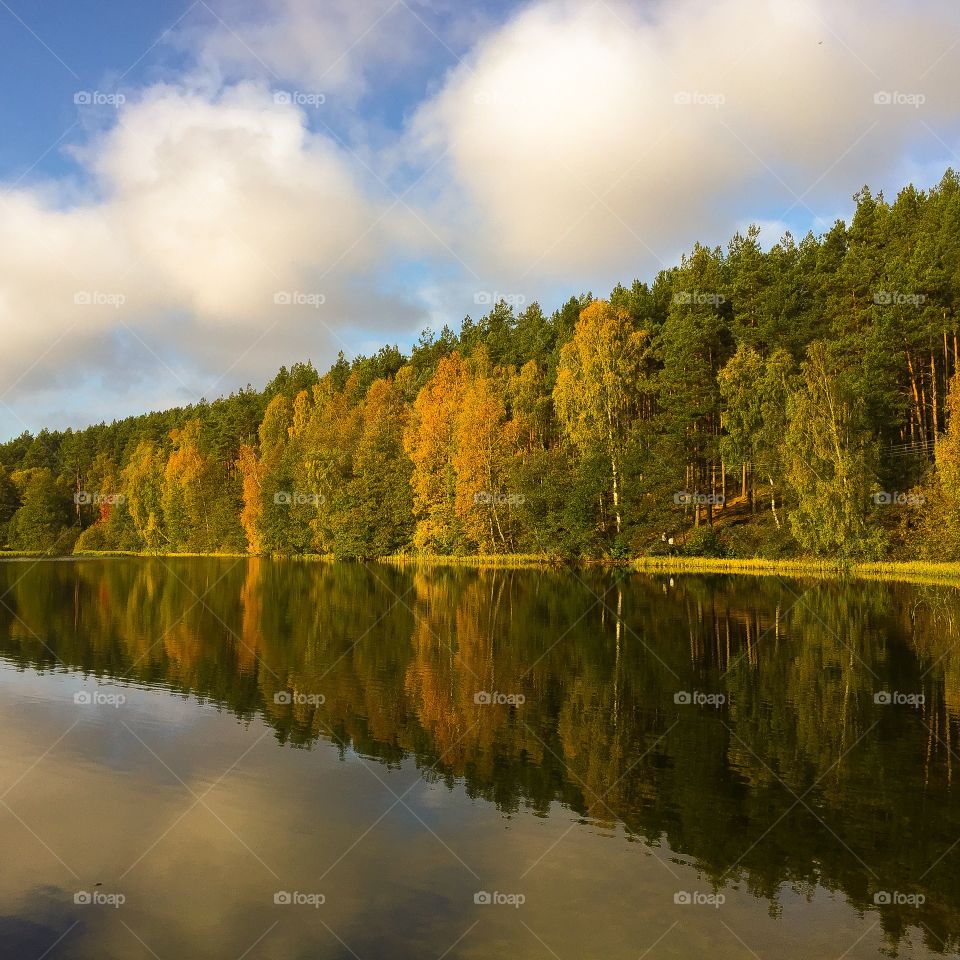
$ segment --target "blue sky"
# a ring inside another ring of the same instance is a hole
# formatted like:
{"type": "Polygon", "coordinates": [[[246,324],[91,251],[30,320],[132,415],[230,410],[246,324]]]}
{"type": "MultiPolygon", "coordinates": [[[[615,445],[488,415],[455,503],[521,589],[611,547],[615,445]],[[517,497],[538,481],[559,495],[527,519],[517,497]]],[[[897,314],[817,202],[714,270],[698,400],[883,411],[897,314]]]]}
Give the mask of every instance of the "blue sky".
{"type": "Polygon", "coordinates": [[[4,3],[0,7],[0,320],[6,348],[0,356],[0,436],[98,421],[266,382],[279,364],[311,357],[318,365],[387,342],[409,343],[420,329],[478,315],[496,293],[552,308],[573,292],[605,293],[617,280],[648,279],[697,241],[721,243],[754,221],[769,245],[785,230],[819,232],[849,211],[851,194],[866,182],[891,194],[908,180],[929,187],[957,160],[960,15],[948,2],[885,0],[837,5],[824,0],[679,0],[463,4],[445,0],[222,0],[128,4],[113,0],[4,3]]]}

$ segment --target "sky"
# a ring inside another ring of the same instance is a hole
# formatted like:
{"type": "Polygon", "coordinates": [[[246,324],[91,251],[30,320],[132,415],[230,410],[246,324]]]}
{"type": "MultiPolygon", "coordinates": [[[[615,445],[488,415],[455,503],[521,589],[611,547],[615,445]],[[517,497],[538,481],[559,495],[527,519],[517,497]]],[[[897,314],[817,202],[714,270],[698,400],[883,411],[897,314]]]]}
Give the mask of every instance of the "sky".
{"type": "Polygon", "coordinates": [[[787,231],[820,233],[852,212],[852,195],[866,184],[892,198],[906,182],[929,188],[960,158],[960,6],[946,0],[599,0],[467,3],[462,0],[160,0],[0,0],[0,435],[0,440],[46,427],[79,426],[264,385],[281,365],[311,359],[322,370],[342,351],[348,358],[391,342],[407,348],[422,329],[479,317],[498,296],[551,310],[575,293],[607,294],[618,281],[649,280],[699,242],[715,245],[755,222],[767,247],[787,231]]]}

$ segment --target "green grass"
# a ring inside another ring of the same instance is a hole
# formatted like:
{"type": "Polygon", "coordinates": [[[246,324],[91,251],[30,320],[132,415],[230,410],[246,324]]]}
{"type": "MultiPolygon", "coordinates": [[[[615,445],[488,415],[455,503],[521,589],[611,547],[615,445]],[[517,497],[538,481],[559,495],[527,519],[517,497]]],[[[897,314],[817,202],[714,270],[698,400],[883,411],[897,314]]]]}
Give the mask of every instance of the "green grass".
{"type": "Polygon", "coordinates": [[[799,574],[836,574],[849,571],[853,567],[833,561],[814,559],[775,560],[759,558],[738,558],[726,559],[702,557],[667,556],[635,558],[629,565],[640,572],[677,572],[728,573],[752,575],[799,574]]]}
{"type": "Polygon", "coordinates": [[[631,567],[640,572],[685,573],[719,573],[755,576],[777,575],[784,576],[808,576],[826,578],[851,578],[882,581],[895,581],[925,584],[960,584],[960,563],[939,563],[915,561],[896,561],[843,563],[824,559],[769,560],[761,559],[723,559],[688,557],[642,557],[631,562],[631,567]]]}
{"type": "MultiPolygon", "coordinates": [[[[896,581],[923,584],[960,584],[960,563],[941,563],[914,561],[892,561],[849,563],[813,558],[780,559],[744,558],[728,559],[674,556],[638,557],[625,563],[601,560],[582,560],[584,566],[624,566],[640,573],[685,574],[729,574],[733,575],[807,577],[840,579],[849,578],[892,582],[896,581]]],[[[399,566],[454,567],[477,569],[538,569],[568,565],[569,561],[560,557],[543,554],[444,555],[411,552],[379,557],[376,562],[399,566]]],[[[144,551],[88,551],[76,551],[73,556],[84,558],[244,558],[252,555],[236,552],[198,553],[168,553],[144,551]]],[[[305,554],[301,555],[275,555],[279,558],[303,562],[331,562],[336,559],[332,555],[305,554]]],[[[48,552],[0,550],[0,558],[41,558],[54,556],[48,552]]]]}
{"type": "Polygon", "coordinates": [[[88,558],[107,557],[154,558],[162,557],[169,558],[241,558],[246,557],[250,554],[237,552],[214,552],[208,553],[186,552],[140,551],[106,550],[81,550],[73,552],[72,556],[88,558]]]}
{"type": "Polygon", "coordinates": [[[431,554],[410,553],[393,555],[379,558],[378,562],[406,566],[446,566],[480,568],[524,568],[562,565],[563,561],[559,558],[546,555],[532,554],[452,555],[454,556],[431,554]]]}

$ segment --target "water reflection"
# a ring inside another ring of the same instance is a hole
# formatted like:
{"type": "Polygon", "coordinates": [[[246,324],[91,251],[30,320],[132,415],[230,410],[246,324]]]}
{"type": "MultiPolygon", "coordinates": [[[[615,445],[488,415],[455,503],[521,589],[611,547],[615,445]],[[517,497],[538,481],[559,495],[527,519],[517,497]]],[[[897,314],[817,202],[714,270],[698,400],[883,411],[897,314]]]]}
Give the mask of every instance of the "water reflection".
{"type": "MultiPolygon", "coordinates": [[[[875,584],[718,577],[657,578],[603,573],[475,571],[248,560],[157,560],[0,565],[0,656],[24,668],[74,671],[192,695],[249,721],[261,715],[280,743],[307,749],[319,739],[395,767],[410,757],[428,782],[448,781],[509,815],[526,809],[544,818],[559,803],[599,830],[644,843],[652,854],[697,865],[713,889],[746,888],[776,915],[789,889],[814,899],[823,890],[840,892],[857,911],[876,913],[891,949],[911,930],[932,952],[954,951],[960,943],[960,819],[952,790],[960,703],[959,604],[952,590],[875,584]]],[[[64,686],[65,697],[84,685],[64,686]]]]}

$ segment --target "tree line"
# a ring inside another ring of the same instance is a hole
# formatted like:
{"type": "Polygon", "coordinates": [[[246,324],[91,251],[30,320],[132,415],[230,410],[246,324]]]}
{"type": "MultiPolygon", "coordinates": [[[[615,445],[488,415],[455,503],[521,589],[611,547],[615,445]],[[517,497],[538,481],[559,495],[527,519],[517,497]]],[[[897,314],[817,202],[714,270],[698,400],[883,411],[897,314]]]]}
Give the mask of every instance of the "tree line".
{"type": "Polygon", "coordinates": [[[423,335],[407,354],[392,346],[349,362],[342,355],[322,376],[309,362],[282,369],[263,391],[249,388],[218,400],[74,430],[29,432],[0,446],[0,539],[12,550],[296,553],[368,558],[408,551],[441,554],[515,554],[620,558],[653,553],[781,557],[803,555],[953,559],[960,557],[960,406],[956,304],[960,301],[960,178],[950,169],[933,190],[903,189],[892,203],[863,187],[850,223],[839,221],[823,235],[784,239],[764,251],[755,226],[716,249],[698,245],[649,283],[620,284],[604,299],[583,293],[551,314],[515,295],[497,303],[481,318],[423,335]]]}

